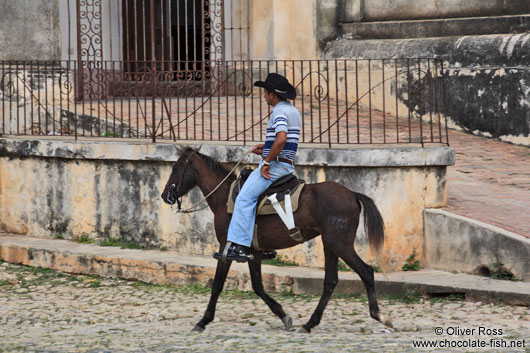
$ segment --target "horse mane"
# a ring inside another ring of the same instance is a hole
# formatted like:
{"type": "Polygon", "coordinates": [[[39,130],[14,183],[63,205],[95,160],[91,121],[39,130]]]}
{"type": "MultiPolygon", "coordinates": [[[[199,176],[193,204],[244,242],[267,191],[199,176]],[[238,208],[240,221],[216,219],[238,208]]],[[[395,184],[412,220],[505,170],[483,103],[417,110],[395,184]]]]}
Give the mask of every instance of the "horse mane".
{"type": "MultiPolygon", "coordinates": [[[[226,176],[229,172],[225,167],[220,164],[220,162],[213,158],[209,156],[203,154],[199,152],[191,147],[185,147],[182,154],[186,154],[190,153],[195,152],[204,160],[209,170],[213,172],[218,172],[224,176],[226,176]]],[[[235,179],[235,175],[230,177],[231,178],[235,179]]]]}

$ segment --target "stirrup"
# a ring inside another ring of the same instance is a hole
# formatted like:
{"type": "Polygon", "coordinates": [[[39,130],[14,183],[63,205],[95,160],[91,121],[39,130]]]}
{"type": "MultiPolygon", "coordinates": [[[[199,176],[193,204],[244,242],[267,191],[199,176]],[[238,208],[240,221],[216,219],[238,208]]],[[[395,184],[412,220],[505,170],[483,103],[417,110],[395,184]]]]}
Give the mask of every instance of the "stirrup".
{"type": "Polygon", "coordinates": [[[226,263],[226,262],[234,260],[238,262],[246,262],[254,259],[254,255],[250,251],[250,249],[238,244],[235,244],[231,242],[227,242],[227,243],[222,253],[218,252],[214,254],[214,258],[221,260],[226,263]],[[241,248],[238,252],[235,248],[237,246],[241,248]]]}
{"type": "Polygon", "coordinates": [[[275,250],[264,250],[262,254],[262,260],[267,260],[276,258],[277,254],[277,251],[275,250]]]}

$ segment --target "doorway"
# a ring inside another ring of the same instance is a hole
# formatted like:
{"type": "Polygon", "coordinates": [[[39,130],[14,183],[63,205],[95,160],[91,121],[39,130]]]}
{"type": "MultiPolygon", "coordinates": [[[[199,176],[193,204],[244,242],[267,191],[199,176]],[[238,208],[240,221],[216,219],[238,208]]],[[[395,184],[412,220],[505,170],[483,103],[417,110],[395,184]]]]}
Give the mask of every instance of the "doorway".
{"type": "Polygon", "coordinates": [[[211,27],[209,1],[205,0],[123,0],[123,35],[124,71],[130,73],[133,79],[138,79],[138,75],[143,75],[147,72],[164,72],[158,77],[164,80],[200,80],[209,76],[210,60],[211,27]]]}

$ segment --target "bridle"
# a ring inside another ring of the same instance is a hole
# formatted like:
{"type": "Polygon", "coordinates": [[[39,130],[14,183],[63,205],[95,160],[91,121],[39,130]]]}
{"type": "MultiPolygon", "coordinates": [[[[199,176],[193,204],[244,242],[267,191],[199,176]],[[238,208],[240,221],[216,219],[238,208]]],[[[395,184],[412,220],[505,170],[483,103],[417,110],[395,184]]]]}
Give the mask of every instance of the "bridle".
{"type": "Polygon", "coordinates": [[[207,208],[208,204],[200,208],[197,208],[198,205],[212,195],[229,177],[243,161],[253,150],[248,150],[243,156],[226,176],[209,194],[205,196],[199,201],[187,209],[185,210],[181,210],[182,200],[182,195],[179,197],[175,196],[178,195],[178,191],[182,182],[184,175],[193,155],[197,153],[197,151],[193,151],[183,164],[182,171],[177,180],[177,184],[172,184],[167,199],[171,204],[171,208],[176,201],[177,205],[177,213],[190,213],[198,211],[207,208]]]}
{"type": "Polygon", "coordinates": [[[182,199],[183,195],[177,196],[179,192],[177,191],[179,190],[187,168],[189,165],[193,156],[193,155],[197,153],[197,151],[193,151],[188,157],[185,161],[182,170],[177,179],[176,185],[172,183],[170,191],[168,194],[167,200],[171,203],[171,207],[176,201],[177,205],[177,212],[181,212],[182,199]]]}

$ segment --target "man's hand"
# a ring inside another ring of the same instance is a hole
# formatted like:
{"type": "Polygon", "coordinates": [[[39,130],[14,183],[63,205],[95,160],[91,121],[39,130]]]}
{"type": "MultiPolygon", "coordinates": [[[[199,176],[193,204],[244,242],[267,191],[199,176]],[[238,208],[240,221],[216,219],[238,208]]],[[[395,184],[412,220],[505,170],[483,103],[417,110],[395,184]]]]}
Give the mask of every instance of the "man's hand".
{"type": "Polygon", "coordinates": [[[267,165],[263,164],[261,168],[261,174],[264,178],[269,179],[270,179],[270,165],[267,165]]]}
{"type": "MultiPolygon", "coordinates": [[[[276,138],[267,157],[265,158],[264,162],[269,162],[277,156],[281,152],[287,141],[287,132],[281,131],[276,134],[276,138]]],[[[263,164],[261,168],[261,173],[264,178],[270,179],[270,166],[263,164]]],[[[264,145],[256,145],[253,149],[261,148],[263,150],[264,145]]]]}
{"type": "Polygon", "coordinates": [[[253,145],[252,151],[253,153],[258,155],[262,155],[264,146],[264,144],[258,144],[254,146],[253,145]]]}

